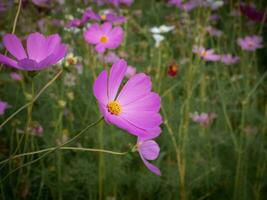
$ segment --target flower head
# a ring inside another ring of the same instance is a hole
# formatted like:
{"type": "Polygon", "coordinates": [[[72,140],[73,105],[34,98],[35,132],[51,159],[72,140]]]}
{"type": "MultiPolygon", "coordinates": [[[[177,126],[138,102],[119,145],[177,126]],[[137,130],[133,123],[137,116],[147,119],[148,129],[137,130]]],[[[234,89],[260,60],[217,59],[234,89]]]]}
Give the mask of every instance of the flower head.
{"type": "Polygon", "coordinates": [[[208,61],[219,61],[220,59],[220,55],[215,54],[213,49],[205,49],[204,47],[200,47],[194,46],[193,51],[195,53],[200,56],[203,60],[208,61]]]}
{"type": "Polygon", "coordinates": [[[150,78],[143,73],[139,73],[131,77],[122,88],[119,93],[119,89],[127,69],[127,63],[121,59],[112,65],[109,75],[106,70],[102,71],[95,81],[93,88],[94,95],[98,102],[100,110],[106,122],[113,124],[127,131],[131,134],[138,136],[143,139],[149,139],[157,137],[161,133],[160,125],[162,121],[161,115],[158,113],[160,108],[160,99],[159,95],[151,91],[152,84],[150,78]]]}
{"type": "Polygon", "coordinates": [[[176,73],[179,73],[179,66],[174,62],[172,63],[168,66],[167,73],[170,77],[174,77],[178,74],[176,73]]]}
{"type": "Polygon", "coordinates": [[[127,66],[126,74],[125,74],[127,78],[130,78],[136,74],[136,68],[131,66],[127,66]]]}
{"type": "Polygon", "coordinates": [[[224,64],[229,65],[231,65],[236,63],[241,59],[237,56],[235,56],[228,54],[224,54],[226,55],[221,55],[221,60],[224,64]]]}
{"type": "Polygon", "coordinates": [[[252,36],[247,36],[244,38],[240,38],[237,40],[238,44],[243,50],[250,51],[254,51],[258,49],[263,47],[263,43],[262,45],[263,40],[261,36],[254,35],[252,36]]]}
{"type": "Polygon", "coordinates": [[[21,81],[23,78],[23,76],[15,72],[11,72],[10,75],[11,79],[15,80],[16,81],[21,81]]]}
{"type": "Polygon", "coordinates": [[[10,107],[8,103],[0,100],[0,116],[3,115],[4,115],[6,109],[10,107]]]}
{"type": "Polygon", "coordinates": [[[145,165],[150,171],[160,176],[161,174],[160,170],[155,166],[147,161],[148,160],[155,160],[159,156],[160,148],[158,144],[153,140],[142,140],[138,138],[137,147],[137,151],[138,149],[139,154],[145,165]]]}
{"type": "Polygon", "coordinates": [[[112,24],[108,22],[107,22],[102,25],[97,24],[93,24],[84,34],[84,37],[85,39],[88,43],[96,45],[96,48],[95,48],[98,53],[102,53],[105,52],[106,49],[114,49],[118,47],[122,42],[124,37],[124,35],[123,31],[121,27],[116,27],[112,28],[112,24]]]}
{"type": "Polygon", "coordinates": [[[205,127],[207,127],[213,122],[216,117],[217,119],[217,115],[214,113],[204,113],[198,114],[196,111],[194,114],[190,114],[193,121],[202,125],[205,127]]]}
{"type": "Polygon", "coordinates": [[[13,34],[6,34],[3,39],[3,43],[4,45],[11,55],[15,57],[15,59],[10,58],[0,53],[0,62],[4,64],[20,70],[32,71],[36,71],[44,69],[59,62],[65,55],[67,51],[67,45],[61,43],[61,37],[57,34],[51,35],[47,37],[37,32],[30,34],[27,38],[27,54],[21,42],[17,36],[13,34]]]}

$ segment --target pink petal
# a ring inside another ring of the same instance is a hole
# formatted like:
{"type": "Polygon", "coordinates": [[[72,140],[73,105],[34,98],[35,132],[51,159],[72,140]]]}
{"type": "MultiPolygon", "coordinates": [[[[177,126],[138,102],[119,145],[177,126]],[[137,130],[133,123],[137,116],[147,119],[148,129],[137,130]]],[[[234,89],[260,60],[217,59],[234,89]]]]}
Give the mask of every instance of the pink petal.
{"type": "Polygon", "coordinates": [[[147,95],[131,103],[124,106],[123,109],[126,112],[131,110],[140,111],[152,111],[157,112],[159,111],[161,102],[160,97],[157,93],[152,92],[147,95]]]}
{"type": "Polygon", "coordinates": [[[147,140],[143,142],[141,141],[140,143],[142,144],[139,146],[139,150],[143,157],[148,160],[154,160],[159,156],[160,148],[158,144],[153,140],[147,140]]]}
{"type": "Polygon", "coordinates": [[[59,35],[58,34],[55,34],[48,36],[45,43],[46,43],[46,47],[47,49],[46,48],[47,55],[50,55],[57,47],[60,43],[61,39],[59,35]]]}
{"type": "Polygon", "coordinates": [[[24,58],[26,59],[19,60],[18,65],[19,67],[25,69],[23,70],[31,71],[35,71],[39,69],[37,68],[38,66],[36,61],[34,60],[30,60],[32,59],[24,58]]]}
{"type": "Polygon", "coordinates": [[[108,34],[109,40],[107,44],[106,44],[108,48],[114,49],[118,47],[122,42],[124,38],[124,36],[123,29],[120,27],[115,27],[109,34],[109,36],[108,34]]]}
{"type": "Polygon", "coordinates": [[[112,28],[112,23],[106,22],[105,22],[101,27],[102,32],[106,35],[109,33],[112,28]]]}
{"type": "Polygon", "coordinates": [[[160,114],[158,113],[153,112],[149,111],[133,111],[125,113],[124,114],[124,110],[123,113],[119,115],[137,127],[141,128],[142,129],[152,128],[158,126],[162,123],[162,119],[160,114]]]}
{"type": "Polygon", "coordinates": [[[29,35],[27,39],[27,50],[29,58],[38,62],[42,60],[46,57],[47,57],[47,53],[46,38],[41,34],[37,32],[29,35]]]}
{"type": "Polygon", "coordinates": [[[8,57],[1,54],[0,55],[0,62],[6,65],[19,69],[20,69],[22,68],[18,67],[17,63],[18,62],[8,57]]]}
{"type": "Polygon", "coordinates": [[[127,68],[127,64],[122,58],[112,65],[110,72],[108,83],[108,93],[109,101],[110,101],[114,100],[117,94],[118,90],[125,75],[127,68]]]}
{"type": "Polygon", "coordinates": [[[147,168],[152,172],[159,176],[161,176],[161,172],[159,168],[154,165],[150,163],[145,159],[143,157],[141,153],[140,156],[144,163],[147,168]]]}
{"type": "Polygon", "coordinates": [[[95,48],[98,53],[104,53],[106,49],[106,44],[104,43],[101,43],[97,44],[95,48]]]}
{"type": "Polygon", "coordinates": [[[101,104],[106,105],[108,104],[107,86],[108,84],[108,76],[107,71],[102,71],[97,78],[94,83],[93,87],[93,91],[94,95],[101,104]]]}
{"type": "Polygon", "coordinates": [[[98,24],[94,24],[90,26],[84,33],[84,38],[87,42],[91,44],[95,44],[99,43],[99,39],[103,33],[101,30],[99,25],[98,24]]]}
{"type": "Polygon", "coordinates": [[[23,47],[21,42],[17,36],[13,34],[6,34],[3,39],[3,41],[4,45],[9,52],[15,57],[19,60],[26,58],[27,58],[26,52],[25,51],[23,47]]]}
{"type": "Polygon", "coordinates": [[[150,92],[152,84],[149,77],[146,75],[142,73],[139,73],[130,78],[123,88],[119,95],[117,99],[121,104],[122,105],[126,105],[135,101],[145,96],[150,92]]]}

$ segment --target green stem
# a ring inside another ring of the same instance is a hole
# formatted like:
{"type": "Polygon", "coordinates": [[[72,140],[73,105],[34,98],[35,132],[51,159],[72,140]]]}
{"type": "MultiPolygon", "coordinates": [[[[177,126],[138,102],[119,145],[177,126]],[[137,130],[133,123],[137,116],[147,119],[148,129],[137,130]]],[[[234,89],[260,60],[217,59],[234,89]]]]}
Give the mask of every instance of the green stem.
{"type": "MultiPolygon", "coordinates": [[[[40,153],[40,151],[43,152],[47,152],[38,158],[22,165],[22,166],[16,168],[6,175],[0,182],[0,183],[4,181],[8,176],[12,174],[18,170],[22,168],[30,165],[40,160],[48,155],[53,152],[60,149],[64,146],[74,141],[87,131],[90,128],[96,125],[103,120],[103,117],[100,118],[100,119],[95,122],[91,124],[90,124],[82,130],[75,136],[66,142],[56,147],[46,149],[38,151],[36,152],[40,153]]],[[[4,161],[0,162],[0,164],[6,162],[12,158],[12,157],[4,161]]]]}
{"type": "Polygon", "coordinates": [[[48,82],[37,94],[32,100],[21,107],[15,112],[11,115],[0,125],[0,129],[13,118],[19,113],[26,108],[35,102],[44,91],[59,77],[63,71],[64,70],[60,70],[53,79],[48,82]]]}

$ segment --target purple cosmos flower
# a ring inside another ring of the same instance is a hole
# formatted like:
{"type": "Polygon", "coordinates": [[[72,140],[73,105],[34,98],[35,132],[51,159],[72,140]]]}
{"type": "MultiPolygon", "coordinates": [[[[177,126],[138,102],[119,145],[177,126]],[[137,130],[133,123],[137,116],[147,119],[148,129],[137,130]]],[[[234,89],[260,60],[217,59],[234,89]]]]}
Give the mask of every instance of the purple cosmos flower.
{"type": "Polygon", "coordinates": [[[12,79],[16,81],[21,81],[23,78],[23,76],[15,72],[14,72],[10,73],[11,80],[12,79]]]}
{"type": "Polygon", "coordinates": [[[193,52],[200,56],[203,60],[208,61],[219,61],[220,59],[220,55],[215,54],[213,49],[206,49],[203,47],[194,46],[193,48],[193,52]]]}
{"type": "Polygon", "coordinates": [[[221,36],[223,32],[222,31],[215,28],[211,26],[207,26],[209,27],[205,27],[207,28],[205,29],[208,34],[209,32],[209,35],[219,37],[221,36]]]}
{"type": "Polygon", "coordinates": [[[50,0],[32,0],[32,2],[36,5],[42,7],[46,7],[50,2],[51,4],[50,0]]]}
{"type": "Polygon", "coordinates": [[[130,78],[136,74],[136,68],[131,66],[127,66],[127,68],[125,76],[128,78],[130,78]]]}
{"type": "Polygon", "coordinates": [[[8,57],[4,55],[0,54],[0,62],[4,64],[20,70],[33,71],[41,70],[46,68],[57,63],[64,57],[67,51],[67,45],[61,43],[61,37],[57,34],[51,35],[47,37],[48,38],[37,32],[29,35],[27,39],[27,54],[21,42],[17,36],[13,34],[6,34],[3,39],[3,43],[6,48],[9,52],[9,53],[15,57],[15,60],[8,57]]]}
{"type": "Polygon", "coordinates": [[[110,63],[113,64],[119,60],[120,59],[115,53],[111,52],[110,51],[107,55],[101,54],[99,54],[99,58],[102,62],[106,63],[110,63]]]}
{"type": "Polygon", "coordinates": [[[155,166],[147,161],[148,160],[155,160],[159,156],[160,148],[158,144],[153,140],[143,140],[138,138],[137,148],[140,156],[144,163],[147,168],[152,172],[159,176],[161,175],[161,173],[159,169],[155,166]]]}
{"type": "Polygon", "coordinates": [[[118,16],[113,10],[107,10],[102,14],[100,14],[100,15],[96,13],[90,8],[84,12],[81,22],[85,23],[89,20],[100,21],[109,22],[117,24],[121,24],[125,22],[126,22],[126,18],[122,16],[118,16]]]}
{"type": "Polygon", "coordinates": [[[157,137],[161,132],[160,125],[162,121],[161,115],[159,113],[161,100],[158,94],[151,91],[152,84],[149,76],[148,76],[143,73],[139,73],[130,78],[119,92],[119,88],[127,70],[127,64],[122,58],[112,66],[109,73],[105,70],[100,73],[95,82],[93,88],[94,95],[98,101],[100,110],[106,122],[113,124],[126,131],[143,139],[151,139],[157,137]]]}
{"type": "Polygon", "coordinates": [[[221,60],[224,64],[229,65],[231,65],[236,63],[241,59],[237,56],[235,56],[228,54],[224,54],[226,55],[221,55],[221,60]]]}
{"type": "Polygon", "coordinates": [[[196,111],[194,114],[190,114],[193,121],[202,125],[205,127],[207,127],[213,122],[216,117],[217,119],[217,115],[214,113],[204,113],[198,114],[196,111]]]}
{"type": "Polygon", "coordinates": [[[96,45],[96,48],[95,48],[98,53],[104,53],[106,49],[114,49],[118,47],[122,42],[124,37],[124,35],[123,31],[121,27],[116,27],[112,28],[112,24],[108,22],[107,22],[102,25],[96,24],[94,24],[88,28],[86,32],[84,33],[84,37],[85,39],[88,43],[96,45]]]}
{"type": "Polygon", "coordinates": [[[70,28],[75,27],[79,27],[83,25],[83,24],[82,20],[78,19],[79,18],[75,18],[73,19],[69,21],[68,20],[67,27],[70,28]]]}
{"type": "Polygon", "coordinates": [[[3,115],[4,115],[6,109],[10,107],[8,103],[0,100],[0,116],[3,115]]]}
{"type": "Polygon", "coordinates": [[[254,51],[258,49],[258,48],[262,48],[263,46],[262,41],[263,43],[263,40],[261,36],[254,35],[252,36],[247,36],[244,38],[240,38],[237,40],[238,44],[243,50],[250,51],[254,51]]]}

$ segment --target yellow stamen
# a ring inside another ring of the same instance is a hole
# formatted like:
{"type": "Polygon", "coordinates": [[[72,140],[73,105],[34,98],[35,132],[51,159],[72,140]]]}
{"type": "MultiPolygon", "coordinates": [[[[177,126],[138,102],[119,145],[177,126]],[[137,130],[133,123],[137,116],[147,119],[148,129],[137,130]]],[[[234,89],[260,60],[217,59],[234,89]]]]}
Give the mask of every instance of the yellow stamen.
{"type": "Polygon", "coordinates": [[[122,111],[121,106],[117,101],[111,101],[113,102],[109,102],[107,106],[109,112],[114,115],[119,115],[121,112],[122,111]]]}
{"type": "Polygon", "coordinates": [[[104,43],[108,42],[108,37],[104,35],[100,37],[100,42],[104,43]]]}
{"type": "Polygon", "coordinates": [[[206,51],[202,51],[200,55],[202,57],[206,57],[207,56],[207,52],[206,51]]]}
{"type": "Polygon", "coordinates": [[[104,14],[100,16],[101,20],[104,20],[102,21],[106,20],[106,15],[104,14]]]}

